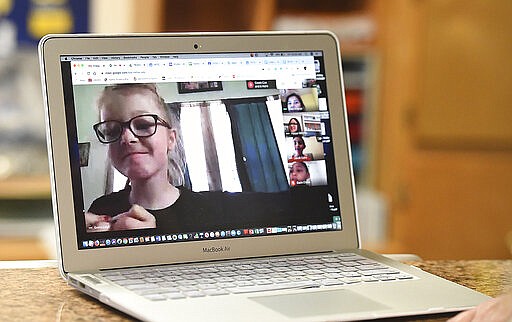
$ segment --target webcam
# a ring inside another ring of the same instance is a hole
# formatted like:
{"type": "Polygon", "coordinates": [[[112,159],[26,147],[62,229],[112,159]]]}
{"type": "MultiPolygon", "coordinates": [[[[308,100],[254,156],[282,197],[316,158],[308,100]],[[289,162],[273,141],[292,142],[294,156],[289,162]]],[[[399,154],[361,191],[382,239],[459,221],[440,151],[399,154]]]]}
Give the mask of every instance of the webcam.
{"type": "Polygon", "coordinates": [[[194,49],[197,49],[201,47],[199,44],[196,43],[193,45],[194,49]]]}

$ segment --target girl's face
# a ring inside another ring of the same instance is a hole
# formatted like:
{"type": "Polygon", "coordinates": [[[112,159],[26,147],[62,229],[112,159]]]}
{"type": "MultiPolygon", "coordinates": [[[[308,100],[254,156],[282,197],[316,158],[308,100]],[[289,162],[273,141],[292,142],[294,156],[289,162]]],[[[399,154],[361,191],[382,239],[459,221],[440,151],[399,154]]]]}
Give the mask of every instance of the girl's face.
{"type": "Polygon", "coordinates": [[[308,171],[304,165],[300,163],[294,163],[290,169],[289,176],[291,182],[303,182],[309,179],[310,175],[308,171]]]}
{"type": "Polygon", "coordinates": [[[296,120],[290,120],[288,125],[288,129],[290,133],[294,133],[298,132],[298,124],[296,120]]]}
{"type": "Polygon", "coordinates": [[[302,138],[298,137],[295,137],[293,140],[294,144],[294,148],[297,154],[302,155],[302,153],[305,148],[305,144],[302,138]]]}
{"type": "Polygon", "coordinates": [[[289,97],[287,102],[288,110],[300,110],[302,109],[302,105],[299,99],[295,96],[290,96],[292,97],[289,97]]]}
{"type": "MultiPolygon", "coordinates": [[[[146,180],[158,176],[165,176],[167,179],[168,159],[168,151],[174,147],[175,141],[175,131],[158,124],[154,135],[147,137],[139,138],[135,136],[128,128],[124,128],[121,137],[118,141],[111,143],[108,150],[109,156],[115,168],[133,182],[142,179],[146,180]]],[[[116,93],[112,93],[106,101],[101,110],[101,121],[114,120],[124,122],[136,116],[144,114],[155,114],[165,119],[153,93],[145,89],[129,89],[116,93]]]]}

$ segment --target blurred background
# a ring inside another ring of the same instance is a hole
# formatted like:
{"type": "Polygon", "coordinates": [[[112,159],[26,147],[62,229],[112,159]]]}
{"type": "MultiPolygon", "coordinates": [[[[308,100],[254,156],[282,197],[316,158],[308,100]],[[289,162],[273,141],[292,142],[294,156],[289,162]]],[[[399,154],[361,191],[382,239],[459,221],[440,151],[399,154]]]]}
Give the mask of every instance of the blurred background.
{"type": "Polygon", "coordinates": [[[342,54],[363,247],[385,253],[414,253],[425,259],[495,259],[512,257],[512,65],[509,55],[512,51],[512,2],[497,0],[480,1],[440,0],[345,0],[341,1],[273,0],[246,1],[232,0],[203,1],[197,0],[0,0],[0,161],[0,260],[56,258],[45,140],[44,118],[36,48],[39,37],[49,33],[274,30],[328,29],[339,36],[342,54]]]}

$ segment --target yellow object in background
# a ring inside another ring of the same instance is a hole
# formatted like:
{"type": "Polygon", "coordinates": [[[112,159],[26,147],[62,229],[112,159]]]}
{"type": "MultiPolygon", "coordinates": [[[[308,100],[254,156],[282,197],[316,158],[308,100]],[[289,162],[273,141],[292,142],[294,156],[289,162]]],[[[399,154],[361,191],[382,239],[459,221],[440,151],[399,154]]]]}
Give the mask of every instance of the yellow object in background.
{"type": "Polygon", "coordinates": [[[74,25],[72,13],[70,11],[63,8],[39,8],[31,11],[27,18],[27,30],[30,35],[36,39],[41,37],[49,33],[69,33],[73,31],[74,25]]]}
{"type": "Polygon", "coordinates": [[[12,9],[12,0],[0,0],[0,15],[4,16],[5,15],[9,14],[12,9]]]}

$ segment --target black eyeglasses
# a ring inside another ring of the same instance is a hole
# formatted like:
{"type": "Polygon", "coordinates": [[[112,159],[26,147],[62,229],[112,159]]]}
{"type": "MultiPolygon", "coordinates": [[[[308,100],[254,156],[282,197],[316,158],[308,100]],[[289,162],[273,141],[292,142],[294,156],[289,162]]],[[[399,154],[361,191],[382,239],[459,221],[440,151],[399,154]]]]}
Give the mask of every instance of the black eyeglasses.
{"type": "Polygon", "coordinates": [[[136,138],[150,137],[156,133],[157,125],[159,124],[171,129],[171,127],[168,123],[157,115],[153,114],[142,115],[136,116],[125,122],[122,122],[114,120],[100,122],[94,125],[93,128],[100,142],[108,144],[118,141],[121,138],[124,128],[128,128],[136,138]]]}

